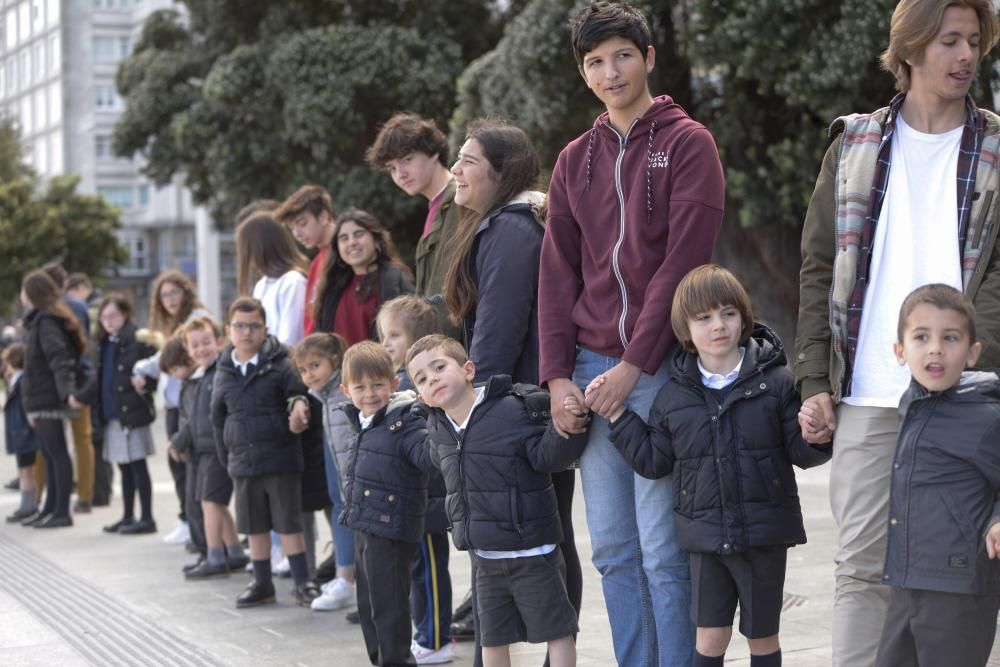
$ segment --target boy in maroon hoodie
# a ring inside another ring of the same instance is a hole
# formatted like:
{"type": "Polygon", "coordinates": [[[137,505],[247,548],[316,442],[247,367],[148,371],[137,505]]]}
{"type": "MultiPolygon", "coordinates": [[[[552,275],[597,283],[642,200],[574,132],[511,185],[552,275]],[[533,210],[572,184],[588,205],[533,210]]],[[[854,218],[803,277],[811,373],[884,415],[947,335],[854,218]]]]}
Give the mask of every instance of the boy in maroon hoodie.
{"type": "MultiPolygon", "coordinates": [[[[656,62],[648,25],[641,13],[625,3],[596,2],[583,9],[572,21],[572,43],[582,78],[607,109],[588,131],[569,144],[559,156],[550,184],[547,225],[541,256],[539,302],[540,379],[549,385],[553,422],[563,434],[587,429],[585,418],[564,409],[564,399],[572,396],[599,415],[610,415],[623,405],[646,417],[653,398],[667,377],[664,361],[675,340],[669,326],[670,307],[677,284],[689,270],[710,260],[723,215],[724,176],[712,135],[667,96],[652,98],[646,78],[656,62]],[[581,389],[602,372],[608,380],[585,400],[581,389]]],[[[693,657],[693,627],[688,617],[690,586],[687,557],[677,544],[670,509],[674,506],[670,480],[644,480],[624,464],[609,441],[607,419],[595,416],[580,466],[595,567],[600,571],[618,664],[688,665],[693,657]]]]}

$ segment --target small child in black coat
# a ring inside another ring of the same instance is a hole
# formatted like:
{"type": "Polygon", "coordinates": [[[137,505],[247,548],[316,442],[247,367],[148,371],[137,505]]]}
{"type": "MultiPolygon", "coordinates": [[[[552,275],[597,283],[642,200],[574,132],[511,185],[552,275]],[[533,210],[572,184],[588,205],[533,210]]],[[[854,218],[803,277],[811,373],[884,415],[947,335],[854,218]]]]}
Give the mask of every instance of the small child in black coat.
{"type": "Polygon", "coordinates": [[[339,407],[347,414],[353,433],[348,464],[342,474],[345,480],[345,508],[340,518],[342,524],[356,531],[356,578],[358,611],[369,657],[373,665],[397,665],[416,664],[411,649],[411,618],[409,606],[411,566],[424,531],[427,502],[428,473],[434,469],[426,443],[427,435],[425,420],[411,411],[416,398],[414,392],[393,393],[398,383],[390,356],[382,347],[371,341],[362,341],[349,348],[343,358],[341,391],[352,402],[339,407]]]}
{"type": "Polygon", "coordinates": [[[586,443],[586,433],[561,440],[549,420],[549,394],[532,385],[512,385],[509,375],[492,376],[485,386],[474,387],[475,368],[460,343],[443,335],[430,335],[419,340],[407,351],[407,370],[429,411],[428,426],[434,463],[440,467],[448,489],[447,507],[456,548],[470,551],[474,569],[473,603],[479,611],[478,630],[485,666],[509,664],[509,645],[516,642],[547,643],[551,667],[576,665],[575,635],[578,631],[576,612],[569,600],[565,583],[565,564],[558,546],[564,538],[550,473],[566,470],[580,455],[586,443]]]}
{"type": "Polygon", "coordinates": [[[295,586],[293,594],[298,605],[307,606],[321,594],[318,585],[310,579],[303,531],[301,487],[304,458],[300,438],[289,430],[289,415],[296,422],[308,423],[310,418],[306,388],[293,368],[286,350],[276,338],[268,335],[265,310],[258,299],[242,296],[230,306],[226,329],[231,342],[222,350],[216,369],[211,408],[217,450],[234,483],[236,500],[236,528],[248,536],[255,578],[237,598],[236,606],[242,608],[275,602],[275,591],[272,580],[269,531],[273,529],[280,535],[283,549],[288,558],[295,586]]]}
{"type": "Polygon", "coordinates": [[[19,508],[5,518],[8,523],[18,523],[31,516],[37,511],[37,494],[34,477],[37,454],[39,446],[34,429],[29,422],[21,400],[20,381],[24,370],[25,350],[23,343],[14,343],[3,350],[2,363],[7,391],[7,399],[4,406],[4,420],[6,449],[8,453],[14,455],[17,463],[20,495],[20,503],[19,508]]]}
{"type": "MultiPolygon", "coordinates": [[[[831,459],[829,443],[814,447],[803,440],[797,420],[800,401],[779,338],[768,327],[754,324],[749,297],[739,281],[727,270],[711,263],[692,270],[678,284],[671,310],[672,327],[682,347],[673,357],[671,376],[654,400],[647,425],[638,415],[621,407],[605,416],[611,423],[610,440],[641,476],[657,479],[673,473],[675,501],[673,517],[679,545],[689,553],[692,588],[691,617],[697,627],[694,667],[721,667],[730,640],[736,605],[740,604],[740,632],[748,639],[752,667],[776,667],[782,663],[778,635],[788,546],[806,542],[793,465],[808,469],[831,459]]],[[[604,381],[599,375],[587,391],[604,381]]]]}

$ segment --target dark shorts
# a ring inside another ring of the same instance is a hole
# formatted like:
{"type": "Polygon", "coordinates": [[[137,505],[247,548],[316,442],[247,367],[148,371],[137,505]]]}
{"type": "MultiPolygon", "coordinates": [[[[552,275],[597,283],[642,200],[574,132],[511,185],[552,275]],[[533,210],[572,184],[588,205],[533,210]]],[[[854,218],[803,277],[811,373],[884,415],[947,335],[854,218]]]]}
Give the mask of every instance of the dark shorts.
{"type": "Polygon", "coordinates": [[[704,553],[691,553],[689,557],[692,587],[691,619],[696,626],[708,628],[732,626],[738,603],[740,611],[739,632],[749,639],[765,638],[778,633],[783,602],[783,592],[787,555],[787,546],[753,548],[735,555],[723,555],[704,553]]]}
{"type": "Polygon", "coordinates": [[[195,453],[196,460],[194,467],[196,474],[195,487],[194,491],[195,495],[194,500],[198,502],[208,501],[223,506],[228,506],[233,494],[233,483],[226,470],[222,465],[216,453],[212,452],[195,453]]]}
{"type": "Polygon", "coordinates": [[[577,634],[578,629],[576,613],[569,600],[565,584],[565,563],[558,547],[552,552],[543,556],[503,559],[486,559],[473,554],[476,568],[476,597],[480,620],[481,645],[485,647],[503,646],[519,642],[542,643],[577,634]]]}
{"type": "Polygon", "coordinates": [[[37,455],[37,450],[15,454],[17,467],[22,468],[30,467],[36,463],[37,455]]]}
{"type": "Polygon", "coordinates": [[[236,501],[236,528],[239,533],[250,534],[259,534],[274,530],[280,534],[303,533],[301,491],[301,473],[287,473],[234,478],[236,501]]]}

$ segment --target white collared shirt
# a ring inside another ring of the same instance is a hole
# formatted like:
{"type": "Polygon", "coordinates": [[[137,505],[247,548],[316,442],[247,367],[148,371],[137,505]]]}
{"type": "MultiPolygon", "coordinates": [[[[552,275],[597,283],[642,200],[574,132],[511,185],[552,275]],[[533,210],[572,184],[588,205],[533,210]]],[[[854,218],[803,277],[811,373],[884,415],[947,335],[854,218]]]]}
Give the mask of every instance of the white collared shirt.
{"type": "Polygon", "coordinates": [[[257,353],[251,358],[245,362],[238,361],[235,349],[231,353],[231,358],[234,365],[241,374],[241,375],[246,376],[247,372],[247,366],[252,363],[259,367],[259,353],[257,353]]]}
{"type": "Polygon", "coordinates": [[[369,417],[365,417],[359,409],[358,416],[358,420],[362,431],[370,427],[372,423],[376,413],[372,413],[369,417]]]}
{"type": "Polygon", "coordinates": [[[459,424],[446,413],[449,421],[457,433],[462,432],[467,426],[476,407],[483,402],[485,395],[485,386],[480,386],[478,387],[474,387],[476,398],[468,414],[462,424],[459,424]]]}
{"type": "Polygon", "coordinates": [[[705,369],[701,362],[700,357],[697,361],[697,365],[702,377],[702,384],[710,389],[720,390],[728,386],[737,380],[745,356],[746,348],[741,345],[739,360],[733,369],[725,374],[713,373],[705,369]]]}

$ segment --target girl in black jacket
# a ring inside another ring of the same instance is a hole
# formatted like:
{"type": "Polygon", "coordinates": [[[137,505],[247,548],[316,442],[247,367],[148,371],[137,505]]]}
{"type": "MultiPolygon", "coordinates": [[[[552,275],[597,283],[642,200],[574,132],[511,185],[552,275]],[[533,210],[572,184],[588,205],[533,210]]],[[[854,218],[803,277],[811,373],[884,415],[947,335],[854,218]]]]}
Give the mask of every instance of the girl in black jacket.
{"type": "MultiPolygon", "coordinates": [[[[787,548],[806,541],[793,467],[808,468],[830,460],[830,444],[812,446],[803,440],[798,423],[799,397],[779,339],[768,327],[753,324],[749,297],[733,275],[718,265],[705,265],[692,270],[678,285],[671,310],[673,330],[682,346],[673,357],[671,377],[655,398],[647,424],[636,414],[623,408],[605,416],[611,423],[610,440],[639,474],[655,480],[673,473],[674,521],[679,545],[689,553],[692,588],[691,615],[697,626],[695,667],[721,667],[731,634],[737,599],[740,605],[740,632],[748,638],[753,667],[781,665],[778,635],[787,548]]],[[[587,391],[603,379],[599,376],[587,391]]]]}
{"type": "Polygon", "coordinates": [[[153,398],[156,386],[147,384],[145,393],[137,392],[130,381],[134,363],[157,353],[148,332],[139,332],[131,319],[133,310],[130,300],[122,293],[108,293],[99,305],[96,340],[98,344],[93,361],[94,372],[86,387],[70,400],[72,406],[94,405],[103,427],[103,457],[108,462],[119,466],[122,482],[123,515],[120,520],[105,527],[105,533],[139,534],[156,532],[156,525],[152,515],[152,486],[146,458],[154,453],[153,437],[150,427],[155,418],[153,398]],[[141,515],[137,522],[134,517],[134,502],[137,491],[140,499],[141,515]]]}
{"type": "Polygon", "coordinates": [[[44,505],[40,511],[25,520],[23,524],[44,528],[71,526],[73,522],[69,514],[69,499],[72,482],[72,469],[63,429],[63,419],[71,415],[70,397],[77,390],[80,379],[80,357],[86,350],[86,337],[78,321],[63,300],[59,286],[42,270],[30,272],[24,279],[20,297],[23,305],[29,310],[24,320],[27,333],[25,368],[22,383],[24,409],[38,436],[46,466],[47,493],[44,505]]]}

